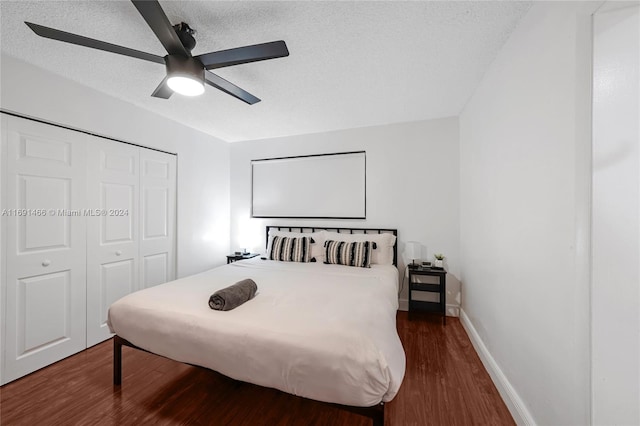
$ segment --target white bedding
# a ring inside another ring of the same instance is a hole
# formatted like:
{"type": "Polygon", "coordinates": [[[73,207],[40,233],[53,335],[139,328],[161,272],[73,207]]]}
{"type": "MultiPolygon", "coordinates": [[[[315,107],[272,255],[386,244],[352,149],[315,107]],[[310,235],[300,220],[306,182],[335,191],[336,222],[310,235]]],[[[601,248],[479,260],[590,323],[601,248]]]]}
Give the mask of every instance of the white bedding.
{"type": "Polygon", "coordinates": [[[278,262],[254,258],[210,270],[203,273],[133,293],[114,303],[108,312],[110,330],[139,347],[175,360],[209,368],[235,379],[281,390],[293,394],[321,401],[357,406],[371,406],[383,401],[390,401],[397,392],[405,373],[405,354],[396,330],[397,291],[398,271],[393,265],[372,265],[371,269],[313,263],[278,262]],[[210,310],[208,304],[209,296],[217,290],[245,278],[252,278],[258,285],[257,297],[228,312],[210,310]]]}

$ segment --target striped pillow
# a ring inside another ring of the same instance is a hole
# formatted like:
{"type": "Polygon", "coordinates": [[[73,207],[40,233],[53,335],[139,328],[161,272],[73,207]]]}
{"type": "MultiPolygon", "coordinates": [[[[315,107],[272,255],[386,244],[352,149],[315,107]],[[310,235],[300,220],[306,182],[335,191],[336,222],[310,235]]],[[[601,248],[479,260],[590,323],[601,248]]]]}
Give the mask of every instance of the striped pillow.
{"type": "Polygon", "coordinates": [[[310,245],[313,240],[309,237],[287,237],[275,236],[272,241],[271,248],[269,255],[269,259],[272,260],[292,262],[312,262],[310,245]]]}
{"type": "Polygon", "coordinates": [[[325,242],[325,264],[338,264],[342,265],[369,268],[371,263],[371,256],[373,243],[368,241],[356,242],[337,241],[329,240],[325,242]]]}

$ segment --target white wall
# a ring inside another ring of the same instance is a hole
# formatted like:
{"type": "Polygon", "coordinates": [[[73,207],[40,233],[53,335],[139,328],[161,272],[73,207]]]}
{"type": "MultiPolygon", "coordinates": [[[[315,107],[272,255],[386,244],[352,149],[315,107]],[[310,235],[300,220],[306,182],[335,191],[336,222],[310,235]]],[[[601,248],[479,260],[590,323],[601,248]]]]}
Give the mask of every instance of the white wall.
{"type": "Polygon", "coordinates": [[[621,9],[599,11],[594,15],[593,158],[592,299],[592,385],[593,423],[597,425],[614,424],[640,425],[640,273],[639,269],[640,249],[640,148],[640,100],[640,18],[638,5],[631,7],[627,4],[621,9]]]}
{"type": "MultiPolygon", "coordinates": [[[[386,227],[399,229],[399,259],[406,241],[413,240],[423,243],[423,259],[433,260],[433,253],[442,252],[447,256],[449,274],[447,304],[457,306],[459,302],[458,282],[459,268],[459,224],[458,122],[457,118],[442,119],[297,136],[235,143],[231,145],[231,249],[243,248],[264,251],[266,224],[349,227],[386,227]],[[366,150],[367,183],[367,220],[330,220],[250,219],[251,175],[250,160],[264,158],[353,151],[366,150]]],[[[406,307],[406,286],[401,298],[401,307],[406,307]]],[[[458,314],[453,307],[449,313],[458,314]]],[[[404,262],[398,267],[404,268],[404,262]]]]}
{"type": "Polygon", "coordinates": [[[517,422],[522,424],[561,425],[589,425],[589,282],[590,80],[590,16],[598,3],[566,2],[545,2],[534,4],[500,52],[460,116],[460,209],[462,305],[462,320],[517,422]]]}
{"type": "Polygon", "coordinates": [[[178,202],[177,219],[177,273],[179,277],[189,275],[225,263],[229,248],[229,145],[215,138],[130,104],[3,54],[0,59],[1,68],[0,105],[2,109],[77,128],[144,146],[177,153],[177,198],[178,202]]]}

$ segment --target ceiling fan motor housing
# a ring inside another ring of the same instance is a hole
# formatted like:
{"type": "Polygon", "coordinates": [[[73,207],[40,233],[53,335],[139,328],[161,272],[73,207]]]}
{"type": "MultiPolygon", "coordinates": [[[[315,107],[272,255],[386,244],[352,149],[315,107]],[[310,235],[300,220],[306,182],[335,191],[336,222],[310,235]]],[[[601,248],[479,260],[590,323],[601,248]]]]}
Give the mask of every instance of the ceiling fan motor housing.
{"type": "Polygon", "coordinates": [[[204,66],[200,61],[192,57],[184,57],[177,55],[168,55],[164,57],[166,66],[167,74],[168,77],[177,76],[181,76],[194,79],[204,84],[204,66]]]}

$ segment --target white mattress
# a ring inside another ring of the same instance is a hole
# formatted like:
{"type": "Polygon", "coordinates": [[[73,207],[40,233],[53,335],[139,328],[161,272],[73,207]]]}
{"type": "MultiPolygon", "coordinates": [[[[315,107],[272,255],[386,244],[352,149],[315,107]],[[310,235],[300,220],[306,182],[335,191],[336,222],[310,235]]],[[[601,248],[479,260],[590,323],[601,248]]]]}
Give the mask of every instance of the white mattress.
{"type": "Polygon", "coordinates": [[[357,406],[371,406],[383,401],[390,401],[397,393],[405,373],[405,354],[396,330],[397,290],[398,272],[394,266],[372,265],[371,269],[313,263],[276,262],[255,258],[217,268],[192,276],[133,293],[114,303],[109,310],[109,326],[112,332],[142,348],[175,360],[210,368],[232,378],[321,401],[357,406]],[[243,278],[251,278],[257,283],[258,292],[255,298],[231,311],[214,311],[208,307],[209,295],[243,278]]]}

